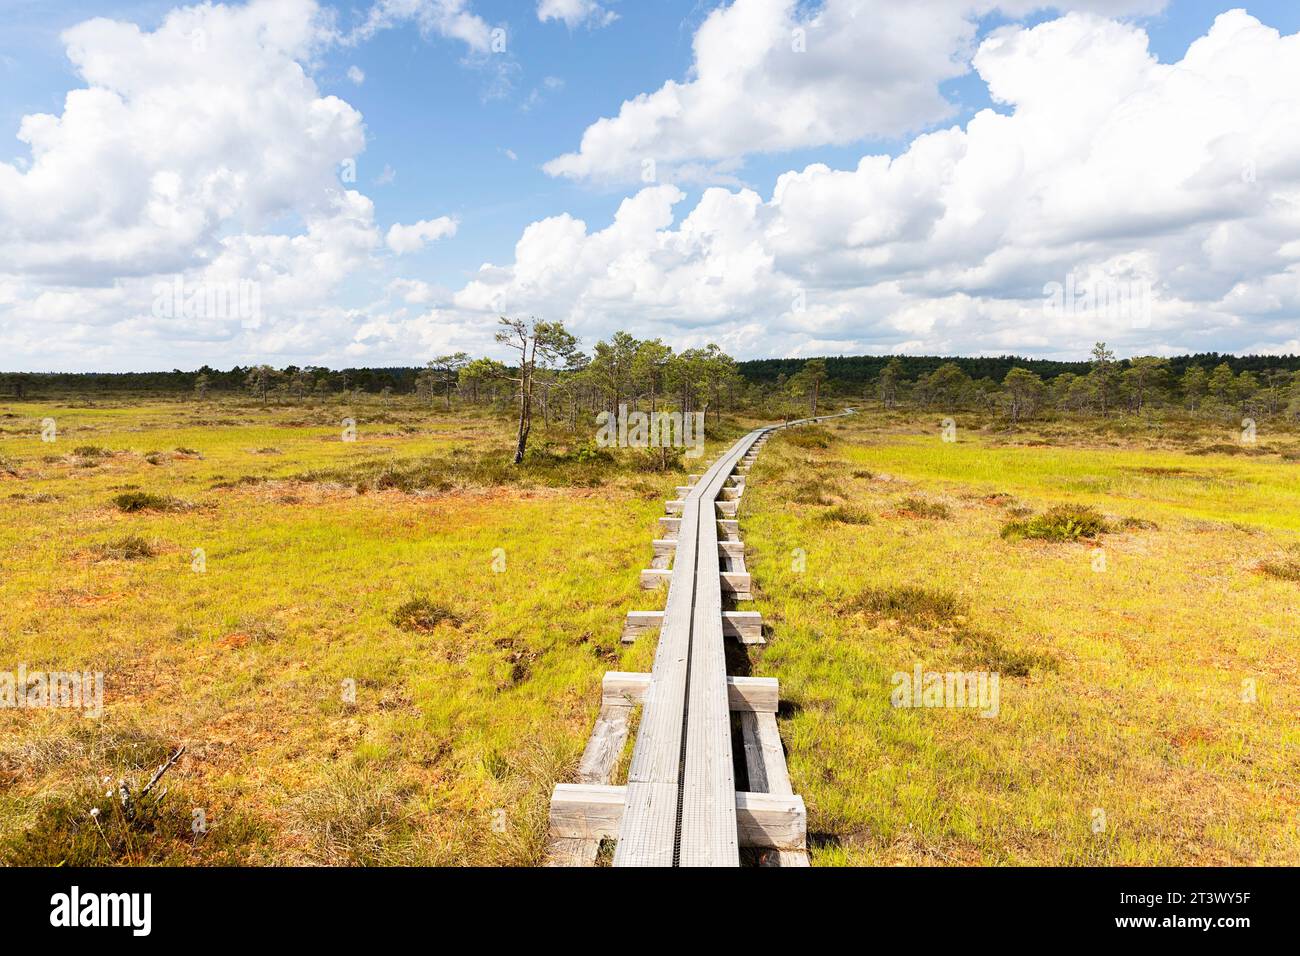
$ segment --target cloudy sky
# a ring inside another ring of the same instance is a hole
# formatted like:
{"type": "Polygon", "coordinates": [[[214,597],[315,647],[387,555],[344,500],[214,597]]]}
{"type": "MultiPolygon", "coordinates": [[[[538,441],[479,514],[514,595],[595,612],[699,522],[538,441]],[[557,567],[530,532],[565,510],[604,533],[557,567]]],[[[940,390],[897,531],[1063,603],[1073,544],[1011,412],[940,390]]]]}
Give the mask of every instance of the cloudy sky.
{"type": "Polygon", "coordinates": [[[587,345],[619,328],[684,347],[715,341],[737,357],[902,352],[1080,357],[1100,338],[1124,353],[1300,352],[1300,3],[1271,0],[1240,9],[1204,0],[929,0],[730,0],[271,0],[183,7],[153,0],[2,0],[0,33],[0,370],[136,370],[243,364],[409,365],[453,349],[496,355],[491,339],[497,314],[564,319],[587,345]],[[1141,292],[1142,308],[1047,308],[1051,286],[1141,292]]]}

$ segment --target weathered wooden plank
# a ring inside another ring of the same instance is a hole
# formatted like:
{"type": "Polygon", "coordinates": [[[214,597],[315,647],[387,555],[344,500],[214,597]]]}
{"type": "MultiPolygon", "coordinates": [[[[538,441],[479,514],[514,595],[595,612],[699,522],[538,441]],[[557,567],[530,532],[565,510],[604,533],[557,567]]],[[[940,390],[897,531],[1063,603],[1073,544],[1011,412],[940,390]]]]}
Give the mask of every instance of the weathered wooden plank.
{"type": "MultiPolygon", "coordinates": [[[[723,540],[719,539],[718,552],[720,557],[744,559],[745,547],[743,541],[735,540],[723,540]]],[[[660,538],[652,541],[652,546],[656,560],[666,556],[670,558],[676,552],[677,540],[670,538],[660,538]]]]}
{"type": "Polygon", "coordinates": [[[792,792],[784,752],[780,739],[775,713],[766,709],[762,712],[751,711],[739,713],[743,751],[748,779],[748,791],[789,796],[792,792]]]}
{"type": "MultiPolygon", "coordinates": [[[[765,769],[766,785],[762,792],[780,795],[789,795],[793,793],[789,777],[784,750],[780,738],[775,708],[771,710],[753,714],[757,732],[758,743],[765,769]]],[[[751,790],[759,789],[751,786],[751,790]]]]}
{"type": "Polygon", "coordinates": [[[751,590],[752,578],[751,574],[746,572],[723,571],[720,575],[724,591],[731,597],[738,600],[752,600],[751,590]]]}
{"type": "Polygon", "coordinates": [[[632,705],[622,700],[612,700],[606,694],[602,700],[602,707],[578,767],[577,783],[606,784],[611,783],[628,736],[632,705]]]}
{"type": "Polygon", "coordinates": [[[666,514],[672,516],[678,516],[682,515],[685,503],[681,500],[668,500],[665,505],[666,514]]]}
{"type": "Polygon", "coordinates": [[[561,783],[556,785],[552,797],[549,816],[550,832],[553,839],[572,839],[599,840],[617,837],[624,812],[627,788],[621,786],[561,783]]]}
{"type": "Polygon", "coordinates": [[[782,850],[770,849],[760,854],[759,867],[809,867],[810,863],[807,850],[782,850]]]}
{"type": "MultiPolygon", "coordinates": [[[[557,784],[552,797],[550,820],[552,838],[556,840],[569,839],[602,840],[618,836],[621,842],[620,825],[627,812],[626,797],[631,787],[557,784]]],[[[734,791],[733,796],[739,845],[793,850],[806,848],[806,809],[800,797],[734,791]]],[[[615,861],[620,856],[616,848],[615,861]]]]}
{"type": "MultiPolygon", "coordinates": [[[[751,645],[764,644],[761,613],[755,611],[724,611],[722,624],[724,636],[738,639],[742,644],[751,645]]],[[[663,611],[634,611],[628,613],[622,633],[622,643],[632,643],[643,634],[661,629],[663,615],[663,611]]]]}
{"type": "Polygon", "coordinates": [[[756,715],[751,712],[742,712],[738,718],[741,734],[741,743],[747,778],[747,788],[749,792],[768,792],[768,787],[765,761],[758,733],[756,715]]]}
{"type": "Polygon", "coordinates": [[[674,539],[678,537],[681,521],[680,517],[659,517],[660,534],[665,538],[674,539]]]}
{"type": "Polygon", "coordinates": [[[756,611],[723,611],[723,624],[724,634],[738,638],[744,644],[751,645],[764,644],[761,613],[756,611]]]}
{"type": "MultiPolygon", "coordinates": [[[[721,589],[731,597],[742,600],[752,599],[751,589],[752,577],[748,572],[730,571],[719,571],[721,589]]],[[[644,591],[669,586],[673,578],[673,570],[653,567],[641,570],[640,585],[644,591]]]]}
{"type": "Polygon", "coordinates": [[[806,808],[801,797],[793,795],[761,794],[749,792],[738,792],[735,796],[738,835],[742,845],[787,850],[806,849],[806,808]]]}
{"type": "MultiPolygon", "coordinates": [[[[776,678],[728,676],[726,682],[729,709],[733,711],[750,712],[761,712],[771,715],[777,711],[779,703],[779,683],[776,678]]],[[[612,671],[605,674],[602,681],[602,702],[604,708],[621,706],[628,707],[641,702],[651,683],[651,674],[612,671]]]]}
{"type": "Polygon", "coordinates": [[[575,838],[560,838],[551,840],[547,848],[546,867],[580,867],[593,866],[598,858],[601,841],[597,839],[575,838]]]}
{"type": "Polygon", "coordinates": [[[651,590],[656,588],[667,587],[671,583],[673,571],[668,569],[654,568],[649,568],[641,570],[640,579],[640,587],[644,590],[651,590]]]}

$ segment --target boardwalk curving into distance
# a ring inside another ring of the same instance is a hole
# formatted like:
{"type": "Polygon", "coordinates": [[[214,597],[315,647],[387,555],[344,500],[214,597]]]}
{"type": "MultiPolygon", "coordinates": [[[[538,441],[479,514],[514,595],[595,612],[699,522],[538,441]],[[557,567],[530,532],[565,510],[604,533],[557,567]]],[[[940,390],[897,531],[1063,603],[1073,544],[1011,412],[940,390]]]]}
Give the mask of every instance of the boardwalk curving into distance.
{"type": "Polygon", "coordinates": [[[791,789],[775,716],[779,697],[776,679],[727,677],[724,636],[749,644],[762,644],[762,622],[757,612],[723,611],[723,598],[750,600],[750,581],[736,517],[750,465],[772,431],[838,416],[826,416],[757,429],[742,438],[667,504],[663,538],[655,541],[652,567],[642,573],[642,587],[669,586],[663,612],[632,612],[625,625],[623,641],[658,628],[659,641],[651,674],[606,673],[601,711],[579,767],[577,783],[556,785],[552,800],[550,862],[554,865],[591,865],[603,839],[616,839],[614,866],[739,866],[741,846],[763,848],[762,862],[769,865],[807,865],[805,809],[791,789]],[[631,711],[638,703],[643,707],[626,786],[610,785],[628,734],[631,711]],[[733,768],[732,713],[738,718],[749,790],[737,792],[733,768]]]}

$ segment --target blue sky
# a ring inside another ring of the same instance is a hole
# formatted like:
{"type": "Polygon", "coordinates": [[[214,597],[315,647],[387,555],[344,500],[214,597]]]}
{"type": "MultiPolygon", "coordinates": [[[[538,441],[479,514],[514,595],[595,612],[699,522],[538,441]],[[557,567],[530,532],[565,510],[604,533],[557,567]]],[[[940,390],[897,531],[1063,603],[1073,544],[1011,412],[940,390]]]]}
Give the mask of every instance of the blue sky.
{"type": "MultiPolygon", "coordinates": [[[[577,148],[586,129],[602,117],[615,117],[623,102],[691,77],[694,37],[707,18],[730,4],[679,0],[606,3],[617,18],[604,26],[540,21],[536,1],[457,0],[489,26],[506,28],[506,53],[476,54],[462,39],[422,30],[412,20],[401,20],[357,43],[323,43],[303,65],[322,97],[337,96],[359,113],[364,123],[364,150],[357,155],[357,190],[372,202],[375,229],[446,216],[456,219],[456,234],[398,257],[378,256],[348,276],[334,294],[334,304],[361,311],[374,302],[383,281],[400,278],[432,284],[449,296],[467,285],[484,262],[510,267],[517,241],[528,224],[566,215],[585,221],[589,234],[608,227],[618,207],[645,184],[623,180],[548,174],[542,165],[577,148]],[[348,77],[353,66],[365,74],[361,83],[348,77]]],[[[6,0],[0,4],[0,126],[6,131],[0,158],[22,171],[32,151],[15,137],[25,115],[63,113],[65,95],[88,84],[69,59],[62,32],[95,16],[131,23],[146,32],[158,29],[175,3],[6,0]]],[[[926,130],[961,127],[992,102],[986,80],[966,61],[958,76],[938,77],[937,89],[951,105],[951,114],[937,121],[920,116],[905,128],[865,129],[846,142],[809,141],[791,148],[738,150],[721,176],[675,180],[685,197],[672,207],[677,222],[697,205],[707,185],[721,185],[735,194],[746,185],[768,200],[779,175],[816,163],[851,172],[865,154],[901,155],[926,130]]],[[[1201,0],[1173,0],[1160,13],[1120,16],[1122,25],[1144,32],[1161,63],[1173,63],[1232,5],[1201,0]]],[[[916,339],[860,334],[844,327],[843,310],[803,337],[809,348],[914,348],[916,339]]],[[[969,14],[978,26],[968,54],[997,29],[1031,30],[1061,16],[1049,8],[1026,15],[969,14]]],[[[1246,4],[1249,13],[1285,36],[1300,31],[1300,5],[1279,0],[1246,4]]],[[[214,237],[245,230],[292,235],[303,230],[304,218],[290,206],[275,221],[251,223],[237,216],[221,224],[214,237]]],[[[364,22],[370,3],[321,4],[342,34],[364,22]]],[[[995,342],[934,338],[933,347],[996,351],[1007,347],[1005,334],[995,342]]],[[[1185,335],[1135,341],[1133,348],[1177,348],[1197,341],[1185,335]]],[[[1220,340],[1224,348],[1269,344],[1271,333],[1220,340]]],[[[340,350],[313,342],[300,356],[340,359],[340,350]]],[[[1027,335],[1024,350],[1062,355],[1082,345],[1045,348],[1027,335]]],[[[801,339],[787,328],[774,348],[798,351],[801,339]]],[[[758,317],[732,316],[734,328],[751,328],[758,317]]],[[[234,358],[257,347],[248,342],[225,351],[234,358]]],[[[820,5],[805,2],[794,15],[813,15],[820,5]]],[[[658,330],[664,317],[658,312],[646,330],[658,330]]],[[[1137,0],[1129,8],[1158,5],[1158,0],[1137,0]]],[[[352,326],[365,325],[366,316],[352,315],[352,326]]],[[[1105,9],[1106,0],[1081,5],[1105,9]]],[[[160,343],[157,360],[170,353],[160,343]]]]}

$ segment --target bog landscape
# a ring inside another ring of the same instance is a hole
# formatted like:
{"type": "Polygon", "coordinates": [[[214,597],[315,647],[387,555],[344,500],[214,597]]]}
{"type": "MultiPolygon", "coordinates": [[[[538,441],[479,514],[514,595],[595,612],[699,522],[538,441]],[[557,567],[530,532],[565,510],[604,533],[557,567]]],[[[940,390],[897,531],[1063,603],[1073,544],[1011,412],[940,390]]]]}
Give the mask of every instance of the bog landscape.
{"type": "Polygon", "coordinates": [[[0,4],[0,876],[0,919],[25,941],[29,930],[206,941],[377,946],[434,920],[540,940],[573,934],[559,916],[613,899],[660,937],[758,910],[762,947],[831,922],[829,881],[871,937],[1080,939],[1097,931],[1295,929],[1287,873],[1300,859],[1300,5],[1290,0],[715,0],[10,0],[0,4]]]}
{"type": "MultiPolygon", "coordinates": [[[[534,369],[531,431],[519,465],[519,369],[451,355],[420,369],[326,371],[319,368],[122,376],[8,376],[0,418],[2,656],[35,670],[102,674],[102,708],[0,708],[0,859],[9,864],[545,864],[554,851],[549,812],[556,785],[574,780],[601,707],[604,674],[652,672],[655,633],[622,642],[629,613],[662,610],[666,591],[642,586],[665,503],[754,426],[837,414],[773,433],[749,469],[736,519],[752,592],[724,605],[761,613],[761,644],[726,637],[728,675],[780,679],[776,716],[792,789],[806,804],[806,849],[812,864],[1293,864],[1300,862],[1293,789],[1297,752],[1294,621],[1300,601],[1300,385],[1283,363],[1223,358],[1118,361],[1100,344],[1091,363],[877,358],[735,363],[717,349],[682,352],[620,334],[573,368],[534,369]],[[703,412],[703,448],[620,447],[591,424],[601,410],[648,409],[703,412]],[[925,674],[995,674],[997,699],[962,708],[925,696],[925,674]]],[[[626,785],[641,707],[635,706],[609,784],[626,785]]],[[[744,790],[743,734],[733,734],[737,790],[744,790]]],[[[610,862],[616,841],[603,839],[595,862],[610,862]]]]}

